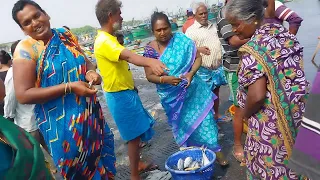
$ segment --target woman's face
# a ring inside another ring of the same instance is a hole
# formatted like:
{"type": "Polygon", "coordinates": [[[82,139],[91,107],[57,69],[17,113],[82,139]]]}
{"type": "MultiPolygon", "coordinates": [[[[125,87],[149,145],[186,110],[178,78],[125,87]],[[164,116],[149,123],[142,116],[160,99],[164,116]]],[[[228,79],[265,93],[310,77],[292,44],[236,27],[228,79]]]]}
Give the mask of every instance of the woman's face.
{"type": "Polygon", "coordinates": [[[42,40],[45,41],[50,39],[52,35],[51,29],[50,26],[50,21],[49,23],[50,18],[47,14],[41,11],[34,6],[30,5],[26,5],[22,10],[17,13],[17,18],[20,24],[22,29],[26,35],[28,35],[34,39],[38,40],[42,40]]]}
{"type": "Polygon", "coordinates": [[[226,18],[231,25],[232,25],[233,31],[241,40],[251,38],[254,33],[256,29],[258,24],[255,20],[253,21],[249,24],[244,21],[239,20],[232,16],[230,16],[227,12],[226,18]]]}
{"type": "Polygon", "coordinates": [[[166,22],[166,21],[162,19],[158,19],[160,20],[157,20],[153,26],[153,31],[154,35],[157,40],[157,41],[164,42],[168,42],[170,40],[172,33],[171,29],[171,25],[166,22]]]}

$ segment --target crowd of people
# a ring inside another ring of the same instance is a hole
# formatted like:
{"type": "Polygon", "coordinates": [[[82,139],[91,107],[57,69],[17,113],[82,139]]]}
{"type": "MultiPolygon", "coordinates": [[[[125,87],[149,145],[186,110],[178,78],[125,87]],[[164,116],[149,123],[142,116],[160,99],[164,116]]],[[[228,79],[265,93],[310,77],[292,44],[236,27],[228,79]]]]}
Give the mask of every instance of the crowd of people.
{"type": "Polygon", "coordinates": [[[247,166],[247,179],[280,180],[319,179],[320,151],[318,143],[312,143],[309,139],[320,140],[320,117],[316,107],[320,102],[320,75],[318,71],[308,100],[309,84],[305,77],[303,66],[303,49],[296,36],[303,19],[279,1],[271,0],[226,0],[225,5],[219,12],[216,25],[207,20],[209,11],[206,4],[202,2],[192,3],[187,12],[188,18],[182,32],[172,32],[170,22],[167,15],[161,12],[154,12],[151,18],[151,27],[155,39],[146,45],[143,56],[138,55],[123,47],[123,36],[117,32],[122,29],[121,0],[98,0],[95,11],[100,27],[94,45],[94,50],[97,66],[88,59],[79,45],[77,39],[68,28],[51,28],[50,17],[40,5],[31,0],[18,0],[11,11],[13,19],[27,37],[14,43],[11,49],[12,59],[6,51],[0,51],[0,98],[3,102],[0,123],[0,152],[3,158],[0,168],[0,179],[52,179],[53,175],[65,179],[115,179],[116,171],[116,159],[113,134],[104,117],[97,98],[95,86],[101,85],[110,112],[123,140],[128,141],[128,153],[130,165],[130,180],[139,180],[141,173],[159,168],[154,162],[144,161],[140,155],[141,143],[151,140],[154,134],[153,126],[155,121],[143,106],[135,86],[129,63],[144,67],[147,80],[155,85],[175,141],[180,147],[203,146],[216,153],[218,162],[223,168],[229,165],[219,143],[219,123],[231,120],[219,112],[220,95],[220,86],[229,85],[231,98],[236,109],[233,119],[234,129],[234,146],[232,151],[235,158],[247,166]],[[241,140],[243,122],[249,126],[244,145],[241,140]],[[290,24],[288,29],[283,26],[283,20],[290,24]]]}

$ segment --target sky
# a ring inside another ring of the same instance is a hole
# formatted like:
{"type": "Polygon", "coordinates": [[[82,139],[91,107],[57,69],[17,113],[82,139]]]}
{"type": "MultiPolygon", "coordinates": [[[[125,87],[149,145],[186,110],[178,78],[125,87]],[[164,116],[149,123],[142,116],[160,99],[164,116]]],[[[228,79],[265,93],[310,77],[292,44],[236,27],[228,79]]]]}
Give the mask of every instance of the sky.
{"type": "MultiPolygon", "coordinates": [[[[71,28],[80,27],[86,25],[90,25],[95,27],[99,27],[99,25],[95,15],[95,5],[97,2],[97,0],[34,0],[51,16],[51,27],[60,27],[66,25],[71,28]]],[[[154,10],[156,6],[160,11],[178,11],[179,7],[184,8],[184,9],[188,8],[193,1],[191,0],[122,0],[123,6],[122,13],[124,20],[132,20],[132,18],[139,19],[150,17],[152,10],[154,10]]],[[[1,20],[2,28],[0,28],[0,43],[8,42],[23,38],[24,34],[19,27],[14,21],[11,14],[12,8],[16,0],[1,0],[0,14],[1,20]]]]}

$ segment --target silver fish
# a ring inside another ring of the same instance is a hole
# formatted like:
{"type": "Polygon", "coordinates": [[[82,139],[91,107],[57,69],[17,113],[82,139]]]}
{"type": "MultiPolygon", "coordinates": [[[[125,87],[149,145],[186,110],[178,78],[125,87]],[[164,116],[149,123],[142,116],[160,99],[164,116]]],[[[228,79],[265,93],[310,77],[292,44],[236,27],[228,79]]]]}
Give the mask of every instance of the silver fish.
{"type": "Polygon", "coordinates": [[[200,167],[199,163],[196,161],[194,161],[194,163],[193,161],[189,167],[184,170],[186,171],[193,171],[199,169],[200,167]]]}
{"type": "Polygon", "coordinates": [[[209,164],[210,162],[207,156],[206,155],[205,150],[206,152],[206,148],[203,149],[202,147],[202,164],[201,162],[202,166],[205,166],[209,164]]]}
{"type": "Polygon", "coordinates": [[[199,165],[197,161],[193,161],[190,165],[189,168],[193,168],[199,166],[199,165]]]}
{"type": "Polygon", "coordinates": [[[193,168],[200,168],[200,166],[198,162],[196,162],[193,166],[193,168]]]}
{"type": "Polygon", "coordinates": [[[179,159],[177,165],[177,169],[180,170],[180,171],[184,169],[184,160],[183,159],[179,159]]]}
{"type": "Polygon", "coordinates": [[[184,161],[184,169],[189,168],[189,167],[191,164],[193,160],[191,157],[187,157],[184,161]]]}

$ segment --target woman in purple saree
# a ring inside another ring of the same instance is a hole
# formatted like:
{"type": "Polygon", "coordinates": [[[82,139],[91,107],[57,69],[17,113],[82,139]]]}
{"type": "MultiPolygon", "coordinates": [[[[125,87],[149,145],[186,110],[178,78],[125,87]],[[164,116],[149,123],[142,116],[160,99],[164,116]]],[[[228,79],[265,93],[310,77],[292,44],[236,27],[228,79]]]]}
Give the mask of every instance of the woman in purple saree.
{"type": "MultiPolygon", "coordinates": [[[[217,125],[213,117],[214,113],[212,109],[216,97],[201,78],[196,75],[196,72],[199,68],[201,64],[201,56],[198,56],[196,47],[193,41],[181,33],[174,33],[172,34],[168,17],[162,13],[155,12],[152,18],[152,27],[156,40],[147,45],[145,49],[144,56],[161,60],[169,69],[166,76],[155,76],[150,70],[146,68],[147,79],[151,82],[157,84],[157,91],[160,97],[162,105],[168,117],[168,122],[172,129],[175,140],[179,146],[204,146],[216,152],[220,152],[221,149],[218,143],[218,130],[217,125]]],[[[227,165],[227,161],[223,158],[222,153],[217,153],[219,163],[222,165],[227,165]]]]}
{"type": "MultiPolygon", "coordinates": [[[[295,36],[289,33],[281,24],[271,23],[263,23],[264,17],[264,8],[261,0],[233,0],[227,4],[226,15],[227,19],[233,27],[233,31],[241,39],[251,38],[248,42],[239,49],[240,62],[238,71],[239,87],[237,98],[241,109],[239,115],[244,119],[248,120],[248,131],[244,149],[245,151],[246,164],[248,169],[248,179],[254,179],[265,180],[276,179],[297,180],[302,178],[299,174],[288,168],[288,164],[292,151],[298,129],[301,123],[308,86],[303,68],[303,61],[302,57],[303,49],[295,36]]],[[[269,0],[269,8],[266,12],[268,18],[274,16],[274,0],[269,0]]]]}

